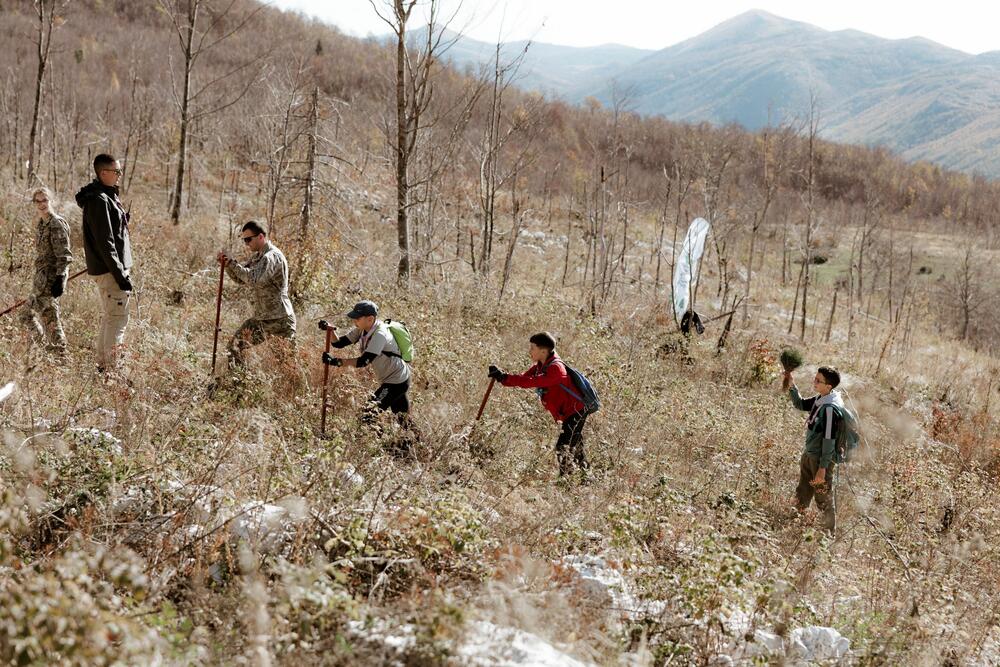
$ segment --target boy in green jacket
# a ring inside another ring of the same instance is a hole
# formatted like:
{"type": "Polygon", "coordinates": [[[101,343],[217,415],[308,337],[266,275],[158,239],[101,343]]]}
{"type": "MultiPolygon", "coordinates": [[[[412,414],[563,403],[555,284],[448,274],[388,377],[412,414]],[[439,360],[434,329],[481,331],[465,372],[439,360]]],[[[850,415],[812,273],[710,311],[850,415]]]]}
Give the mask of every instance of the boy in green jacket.
{"type": "Polygon", "coordinates": [[[790,371],[785,373],[784,384],[789,387],[789,394],[793,405],[798,409],[809,413],[806,425],[806,436],[804,449],[800,462],[800,476],[796,491],[796,506],[803,513],[814,499],[823,517],[823,526],[832,536],[835,532],[836,522],[835,514],[836,510],[834,483],[836,440],[841,418],[833,406],[844,409],[843,399],[836,389],[841,380],[839,373],[834,367],[819,367],[814,378],[814,385],[817,395],[803,399],[792,380],[790,371]]]}

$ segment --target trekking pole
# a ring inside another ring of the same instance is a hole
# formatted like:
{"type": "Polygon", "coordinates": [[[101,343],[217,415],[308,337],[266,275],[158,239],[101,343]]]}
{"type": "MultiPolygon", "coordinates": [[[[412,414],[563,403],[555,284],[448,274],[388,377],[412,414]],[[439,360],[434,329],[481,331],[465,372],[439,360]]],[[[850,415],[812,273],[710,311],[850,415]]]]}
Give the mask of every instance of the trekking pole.
{"type": "MultiPolygon", "coordinates": [[[[0,316],[6,315],[14,310],[27,303],[28,299],[22,299],[17,302],[5,310],[0,312],[0,316]]],[[[88,270],[84,269],[68,277],[67,282],[71,281],[76,278],[85,273],[88,270]]]]}
{"type": "MultiPolygon", "coordinates": [[[[320,436],[325,435],[325,427],[328,403],[327,399],[328,395],[328,382],[330,366],[324,363],[322,398],[320,436]]],[[[325,339],[325,353],[329,354],[331,347],[332,339],[335,327],[327,327],[325,339]]]]}
{"type": "Polygon", "coordinates": [[[491,378],[490,382],[486,391],[483,398],[476,417],[476,422],[479,421],[483,413],[489,397],[496,381],[496,378],[491,378]]]}
{"type": "Polygon", "coordinates": [[[220,269],[219,280],[217,294],[217,301],[213,347],[212,363],[210,375],[214,376],[216,367],[217,347],[220,329],[221,306],[221,302],[224,280],[226,259],[219,259],[220,269]]]}

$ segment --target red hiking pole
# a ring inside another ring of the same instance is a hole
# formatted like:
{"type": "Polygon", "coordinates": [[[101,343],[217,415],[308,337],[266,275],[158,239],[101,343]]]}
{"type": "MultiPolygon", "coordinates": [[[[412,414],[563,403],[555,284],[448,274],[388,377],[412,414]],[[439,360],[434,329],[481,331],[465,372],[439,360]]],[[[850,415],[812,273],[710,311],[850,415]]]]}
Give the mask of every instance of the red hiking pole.
{"type": "Polygon", "coordinates": [[[221,302],[224,279],[226,259],[219,259],[220,271],[217,295],[217,302],[213,348],[211,375],[215,374],[218,338],[220,330],[221,302]]]}
{"type": "Polygon", "coordinates": [[[461,440],[465,442],[469,442],[470,450],[474,448],[470,441],[472,435],[481,418],[496,380],[495,378],[491,378],[489,384],[481,402],[478,412],[474,421],[460,437],[461,440]]]}
{"type": "MultiPolygon", "coordinates": [[[[21,299],[10,307],[2,312],[0,312],[0,316],[6,315],[26,303],[28,299],[21,299]]],[[[86,273],[86,269],[84,269],[68,277],[67,282],[71,281],[76,278],[85,273],[86,273]]]]}
{"type": "Polygon", "coordinates": [[[486,391],[483,398],[476,417],[476,423],[480,420],[496,380],[495,378],[491,378],[490,382],[486,391]]]}
{"type": "MultiPolygon", "coordinates": [[[[322,394],[321,423],[320,432],[321,436],[325,434],[326,417],[328,404],[327,400],[328,392],[328,382],[330,366],[324,363],[323,385],[322,394]]],[[[332,338],[335,327],[329,327],[326,329],[325,346],[325,352],[328,354],[331,348],[332,338]]]]}

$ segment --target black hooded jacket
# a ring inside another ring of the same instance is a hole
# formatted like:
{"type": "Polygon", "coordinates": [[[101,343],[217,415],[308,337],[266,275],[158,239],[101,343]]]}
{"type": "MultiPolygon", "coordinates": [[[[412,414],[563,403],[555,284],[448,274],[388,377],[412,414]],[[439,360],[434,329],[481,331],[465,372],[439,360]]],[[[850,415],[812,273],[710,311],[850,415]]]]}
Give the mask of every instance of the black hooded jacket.
{"type": "Polygon", "coordinates": [[[128,227],[128,216],[118,196],[118,188],[114,186],[106,186],[96,179],[76,193],[76,201],[83,211],[83,233],[87,272],[95,276],[111,273],[121,288],[133,264],[128,227]]]}

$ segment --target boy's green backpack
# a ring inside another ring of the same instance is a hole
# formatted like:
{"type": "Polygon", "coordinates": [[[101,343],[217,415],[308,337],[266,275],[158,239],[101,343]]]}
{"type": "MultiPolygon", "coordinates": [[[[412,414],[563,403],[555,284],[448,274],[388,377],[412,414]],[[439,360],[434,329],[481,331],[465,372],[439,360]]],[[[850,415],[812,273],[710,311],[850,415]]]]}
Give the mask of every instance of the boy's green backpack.
{"type": "Polygon", "coordinates": [[[860,436],[857,415],[851,410],[845,406],[832,405],[839,423],[836,439],[835,462],[840,463],[845,463],[851,460],[860,442],[860,436]]]}
{"type": "Polygon", "coordinates": [[[412,364],[414,356],[414,348],[412,336],[404,322],[387,319],[385,323],[398,347],[399,351],[398,355],[392,352],[386,351],[382,352],[388,356],[398,356],[404,361],[412,364]]]}

